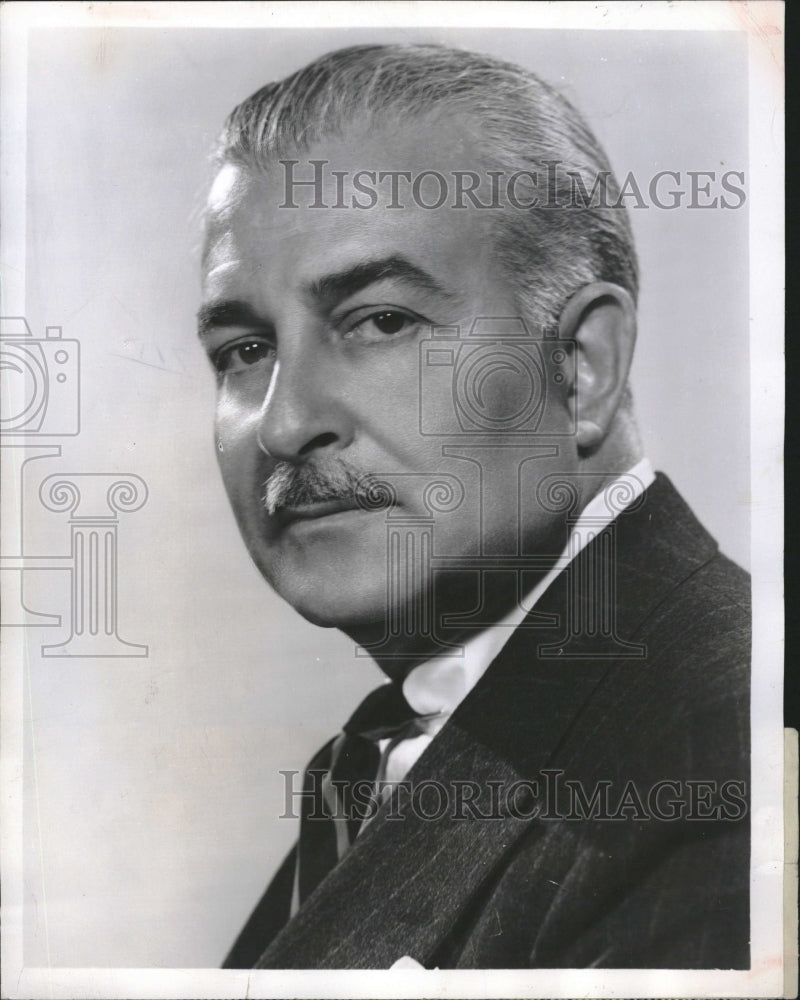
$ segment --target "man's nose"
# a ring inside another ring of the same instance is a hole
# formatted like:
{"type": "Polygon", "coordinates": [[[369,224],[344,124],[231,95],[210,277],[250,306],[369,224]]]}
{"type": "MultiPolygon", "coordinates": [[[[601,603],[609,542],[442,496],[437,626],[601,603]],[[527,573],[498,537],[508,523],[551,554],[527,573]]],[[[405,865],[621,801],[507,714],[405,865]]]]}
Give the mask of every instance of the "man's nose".
{"type": "Polygon", "coordinates": [[[286,461],[296,461],[304,459],[319,451],[338,451],[348,446],[353,439],[353,422],[339,381],[334,377],[330,366],[319,356],[311,357],[293,351],[288,357],[281,358],[280,351],[262,407],[258,427],[258,444],[264,452],[274,458],[286,461]]]}

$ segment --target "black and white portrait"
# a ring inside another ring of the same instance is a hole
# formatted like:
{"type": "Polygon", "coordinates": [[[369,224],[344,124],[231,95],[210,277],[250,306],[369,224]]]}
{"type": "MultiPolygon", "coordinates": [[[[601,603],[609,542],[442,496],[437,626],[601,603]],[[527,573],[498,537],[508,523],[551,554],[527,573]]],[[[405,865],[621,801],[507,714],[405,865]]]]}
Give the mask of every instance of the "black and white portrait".
{"type": "Polygon", "coordinates": [[[629,9],[497,4],[493,25],[477,5],[353,8],[146,5],[140,14],[75,3],[72,10],[5,11],[2,355],[4,742],[7,788],[5,965],[21,977],[8,996],[129,995],[416,995],[447,988],[483,995],[770,995],[782,978],[782,737],[780,709],[780,259],[780,7],[763,3],[756,31],[739,3],[629,9]]]}

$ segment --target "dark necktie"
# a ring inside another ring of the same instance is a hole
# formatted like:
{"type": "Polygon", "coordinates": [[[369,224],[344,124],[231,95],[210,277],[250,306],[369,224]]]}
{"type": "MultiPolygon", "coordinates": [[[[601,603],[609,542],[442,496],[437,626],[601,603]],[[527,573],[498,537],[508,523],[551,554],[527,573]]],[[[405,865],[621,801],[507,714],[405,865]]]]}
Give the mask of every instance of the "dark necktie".
{"type": "Polygon", "coordinates": [[[304,901],[352,845],[366,816],[375,805],[375,783],[382,778],[383,763],[391,750],[397,743],[420,732],[418,721],[425,717],[418,716],[405,699],[398,684],[387,683],[369,694],[355,711],[340,734],[324,746],[310,761],[304,776],[293,911],[304,901]],[[377,741],[389,738],[390,742],[382,755],[377,741]]]}

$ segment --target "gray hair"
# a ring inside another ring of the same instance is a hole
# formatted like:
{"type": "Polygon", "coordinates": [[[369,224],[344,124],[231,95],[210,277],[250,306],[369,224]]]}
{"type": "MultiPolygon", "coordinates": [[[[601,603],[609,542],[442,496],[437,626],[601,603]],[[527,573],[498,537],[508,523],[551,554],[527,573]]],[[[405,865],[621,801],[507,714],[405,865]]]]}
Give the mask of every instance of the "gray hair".
{"type": "Polygon", "coordinates": [[[536,324],[555,324],[566,300],[579,288],[593,281],[610,281],[624,287],[636,301],[638,286],[637,264],[630,223],[625,206],[612,207],[620,194],[606,155],[579,112],[562,95],[529,71],[486,55],[434,45],[364,45],[332,51],[283,80],[268,84],[236,107],[227,119],[217,150],[217,163],[235,162],[254,169],[265,168],[280,157],[305,149],[326,136],[340,133],[353,121],[369,123],[392,111],[405,118],[432,119],[438,114],[460,114],[475,136],[485,167],[510,174],[528,170],[548,186],[535,185],[540,207],[495,212],[497,261],[512,276],[521,313],[536,324]],[[584,192],[600,190],[600,203],[576,204],[576,184],[584,192]],[[555,161],[560,169],[547,169],[555,161]]]}

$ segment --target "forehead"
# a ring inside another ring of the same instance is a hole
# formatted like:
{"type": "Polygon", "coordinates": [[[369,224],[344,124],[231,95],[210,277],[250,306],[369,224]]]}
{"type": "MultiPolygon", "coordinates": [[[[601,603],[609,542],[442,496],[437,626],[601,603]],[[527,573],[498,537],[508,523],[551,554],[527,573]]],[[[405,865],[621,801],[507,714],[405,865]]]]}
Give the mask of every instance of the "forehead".
{"type": "Polygon", "coordinates": [[[225,164],[215,180],[208,200],[204,263],[205,284],[249,280],[256,276],[263,282],[273,273],[284,283],[296,280],[313,280],[322,269],[331,270],[351,259],[400,253],[455,281],[479,261],[491,269],[491,234],[494,212],[474,208],[467,198],[456,209],[456,174],[483,171],[474,137],[459,122],[414,124],[356,130],[315,143],[310,149],[290,154],[258,171],[239,165],[225,164]],[[440,207],[430,208],[443,188],[434,175],[442,178],[447,190],[447,199],[440,207]]]}

